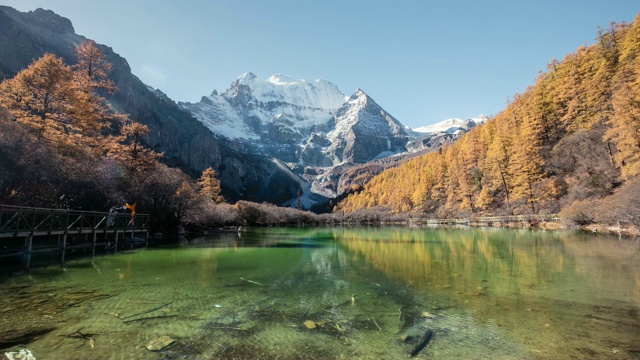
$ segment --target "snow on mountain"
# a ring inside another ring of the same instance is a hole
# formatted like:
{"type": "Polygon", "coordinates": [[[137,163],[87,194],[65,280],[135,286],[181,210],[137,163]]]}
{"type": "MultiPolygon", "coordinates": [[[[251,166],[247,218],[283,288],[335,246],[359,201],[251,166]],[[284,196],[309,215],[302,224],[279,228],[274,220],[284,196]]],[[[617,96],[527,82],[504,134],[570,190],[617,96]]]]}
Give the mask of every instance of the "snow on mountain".
{"type": "Polygon", "coordinates": [[[404,146],[407,142],[408,138],[403,125],[383,109],[360,88],[354,93],[337,113],[335,119],[335,129],[327,134],[327,138],[331,143],[327,152],[335,166],[345,161],[357,163],[362,163],[380,157],[382,153],[389,155],[407,150],[404,146]]]}
{"type": "Polygon", "coordinates": [[[188,110],[200,121],[211,130],[215,133],[231,139],[241,139],[256,140],[260,138],[244,121],[238,114],[234,108],[229,104],[223,96],[219,95],[214,91],[210,96],[202,97],[201,101],[195,104],[187,103],[179,103],[182,107],[188,110]]]}
{"type": "Polygon", "coordinates": [[[229,89],[219,95],[216,90],[209,97],[203,97],[199,103],[179,103],[182,107],[190,111],[215,133],[233,139],[255,140],[267,134],[281,138],[305,137],[308,129],[328,126],[335,113],[347,99],[336,85],[326,80],[297,80],[284,75],[273,75],[265,81],[251,72],[242,75],[232,83],[229,89]]]}
{"type": "Polygon", "coordinates": [[[481,114],[478,117],[466,120],[458,118],[453,118],[442,121],[435,124],[425,126],[410,130],[416,134],[417,137],[422,136],[426,134],[432,134],[444,132],[452,134],[461,130],[466,131],[475,126],[483,123],[487,121],[487,117],[481,114]]]}
{"type": "Polygon", "coordinates": [[[342,106],[346,99],[345,95],[341,92],[336,85],[326,80],[317,79],[313,81],[299,80],[283,75],[273,75],[265,81],[252,73],[245,73],[239,77],[223,95],[228,102],[234,105],[244,103],[250,107],[245,111],[248,115],[257,117],[264,125],[270,121],[285,118],[293,121],[293,126],[297,128],[304,128],[324,124],[331,119],[334,112],[342,106]]]}
{"type": "Polygon", "coordinates": [[[421,127],[412,130],[418,133],[432,133],[445,132],[449,132],[450,129],[455,128],[456,130],[463,125],[465,120],[458,118],[451,118],[438,123],[421,127]]]}
{"type": "Polygon", "coordinates": [[[327,134],[327,138],[333,143],[340,139],[345,138],[348,132],[359,120],[359,114],[366,105],[368,96],[360,89],[356,89],[358,90],[349,98],[342,108],[344,110],[336,117],[336,122],[335,129],[327,134]]]}

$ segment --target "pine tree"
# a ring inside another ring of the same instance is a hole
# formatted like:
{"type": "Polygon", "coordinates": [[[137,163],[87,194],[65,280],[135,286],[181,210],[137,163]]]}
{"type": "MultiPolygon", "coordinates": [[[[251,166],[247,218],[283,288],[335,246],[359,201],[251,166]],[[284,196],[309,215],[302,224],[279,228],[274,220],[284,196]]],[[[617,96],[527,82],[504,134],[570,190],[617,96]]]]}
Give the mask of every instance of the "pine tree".
{"type": "MultiPolygon", "coordinates": [[[[488,188],[485,191],[486,195],[492,194],[496,192],[500,192],[504,195],[505,203],[507,211],[511,212],[512,171],[512,166],[511,162],[512,154],[512,141],[507,130],[508,126],[504,126],[497,127],[495,136],[488,148],[484,174],[485,174],[483,186],[488,188]]],[[[494,121],[504,123],[503,118],[498,118],[494,121]]],[[[490,202],[486,198],[484,202],[490,202]]]]}
{"type": "Polygon", "coordinates": [[[163,156],[163,153],[158,153],[144,146],[143,141],[150,131],[148,126],[136,121],[128,121],[121,126],[119,135],[105,137],[103,147],[106,154],[109,156],[117,159],[128,166],[131,171],[141,171],[153,167],[157,164],[157,160],[163,156]]]}

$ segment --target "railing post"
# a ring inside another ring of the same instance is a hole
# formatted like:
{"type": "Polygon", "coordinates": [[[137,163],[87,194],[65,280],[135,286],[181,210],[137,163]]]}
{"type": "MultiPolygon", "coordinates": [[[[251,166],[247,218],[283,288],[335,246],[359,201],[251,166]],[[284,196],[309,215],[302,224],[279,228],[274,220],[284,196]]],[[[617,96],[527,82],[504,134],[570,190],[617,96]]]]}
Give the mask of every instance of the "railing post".
{"type": "Polygon", "coordinates": [[[67,233],[63,234],[62,250],[61,259],[61,265],[63,265],[65,261],[66,246],[67,238],[67,233]]]}
{"type": "MultiPolygon", "coordinates": [[[[95,228],[94,229],[92,232],[92,260],[93,260],[95,256],[96,244],[96,240],[97,234],[95,228]]],[[[106,230],[105,233],[106,235],[106,230]]]]}
{"type": "Polygon", "coordinates": [[[26,269],[28,270],[30,269],[31,251],[32,251],[33,235],[31,234],[26,237],[26,258],[25,260],[26,264],[26,269]]]}

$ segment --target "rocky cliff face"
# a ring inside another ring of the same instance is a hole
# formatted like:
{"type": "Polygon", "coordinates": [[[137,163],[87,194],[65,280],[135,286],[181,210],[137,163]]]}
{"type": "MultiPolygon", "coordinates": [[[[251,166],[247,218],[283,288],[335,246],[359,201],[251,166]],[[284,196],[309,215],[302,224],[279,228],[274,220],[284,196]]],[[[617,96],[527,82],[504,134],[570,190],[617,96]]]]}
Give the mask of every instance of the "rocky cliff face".
{"type": "Polygon", "coordinates": [[[347,162],[362,163],[381,157],[406,150],[405,146],[409,138],[401,124],[377,104],[363,91],[359,89],[349,98],[345,97],[332,82],[324,80],[307,81],[292,79],[283,75],[275,75],[264,81],[252,73],[245,73],[233,82],[228,90],[220,94],[216,91],[205,97],[198,103],[180,103],[181,107],[189,111],[213,132],[241,144],[245,148],[294,164],[325,167],[347,162]]]}
{"type": "MultiPolygon", "coordinates": [[[[151,131],[146,145],[165,154],[165,161],[182,168],[194,175],[210,166],[220,170],[224,194],[231,199],[247,198],[251,200],[281,202],[296,196],[298,184],[286,175],[265,156],[246,156],[225,139],[221,140],[190,112],[179,106],[160,91],[151,89],[144,84],[133,74],[126,60],[117,54],[109,47],[100,44],[101,49],[113,66],[110,76],[120,90],[107,98],[116,111],[130,114],[149,126],[151,131]],[[271,189],[264,193],[253,189],[271,189]]],[[[75,47],[88,39],[75,33],[71,21],[47,10],[40,9],[25,13],[0,5],[0,80],[11,77],[47,52],[51,52],[63,58],[67,64],[75,63],[75,47]]]]}

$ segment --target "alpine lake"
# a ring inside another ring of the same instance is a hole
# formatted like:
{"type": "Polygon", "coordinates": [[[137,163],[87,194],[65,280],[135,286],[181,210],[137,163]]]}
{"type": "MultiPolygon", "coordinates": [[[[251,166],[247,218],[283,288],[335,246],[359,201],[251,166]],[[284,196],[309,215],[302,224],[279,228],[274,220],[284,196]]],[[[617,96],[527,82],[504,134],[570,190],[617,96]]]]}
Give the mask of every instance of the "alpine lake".
{"type": "Polygon", "coordinates": [[[551,231],[428,227],[416,228],[400,227],[338,228],[268,228],[220,233],[202,238],[184,240],[176,246],[142,249],[75,260],[4,278],[0,283],[0,334],[24,334],[25,340],[2,344],[0,357],[49,359],[408,359],[640,359],[640,240],[585,233],[551,231]]]}

